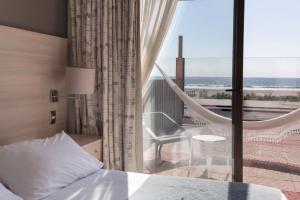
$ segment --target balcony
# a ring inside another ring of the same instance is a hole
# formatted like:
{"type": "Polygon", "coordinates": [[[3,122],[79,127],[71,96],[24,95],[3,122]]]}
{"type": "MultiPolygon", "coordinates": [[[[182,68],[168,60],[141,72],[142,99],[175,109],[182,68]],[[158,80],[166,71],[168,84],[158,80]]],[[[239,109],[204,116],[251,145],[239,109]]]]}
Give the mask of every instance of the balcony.
{"type": "MultiPolygon", "coordinates": [[[[156,153],[156,147],[148,133],[144,129],[144,159],[145,173],[198,178],[204,178],[231,181],[231,149],[227,147],[231,145],[231,141],[230,130],[226,135],[222,131],[216,132],[207,129],[207,122],[195,118],[190,113],[194,111],[181,100],[171,88],[165,79],[162,77],[152,77],[149,82],[147,87],[147,91],[144,96],[144,113],[161,112],[166,114],[178,124],[185,127],[185,129],[192,129],[196,135],[218,135],[226,138],[225,140],[217,141],[212,144],[211,155],[212,159],[211,164],[211,168],[208,164],[207,149],[205,142],[191,139],[193,156],[190,162],[191,150],[188,140],[181,140],[168,143],[162,145],[159,156],[155,157],[156,153]]],[[[288,121],[277,127],[266,129],[261,132],[260,129],[255,130],[253,135],[253,130],[244,130],[243,157],[243,164],[244,182],[269,186],[281,189],[290,200],[300,199],[300,121],[297,119],[293,121],[288,121]]],[[[298,79],[288,79],[290,80],[277,79],[276,82],[288,82],[296,87],[265,87],[245,87],[244,92],[244,121],[260,122],[270,120],[291,113],[300,108],[300,89],[298,83],[298,79]]],[[[231,117],[231,93],[224,90],[231,85],[213,86],[193,85],[196,78],[185,76],[185,84],[184,90],[187,95],[200,105],[210,111],[222,117],[231,117]]],[[[152,121],[156,126],[167,126],[162,120],[153,118],[152,121]]],[[[171,76],[174,82],[183,89],[183,84],[175,76],[171,76]]],[[[252,81],[272,81],[258,79],[254,80],[250,79],[243,79],[246,84],[252,81]]],[[[290,64],[300,60],[296,59],[289,60],[286,64],[290,64]]],[[[253,63],[254,61],[250,59],[246,62],[253,63]]],[[[262,63],[267,63],[264,59],[262,63]]],[[[223,78],[223,83],[227,81],[223,78]]],[[[187,58],[187,64],[190,64],[187,58]]]]}

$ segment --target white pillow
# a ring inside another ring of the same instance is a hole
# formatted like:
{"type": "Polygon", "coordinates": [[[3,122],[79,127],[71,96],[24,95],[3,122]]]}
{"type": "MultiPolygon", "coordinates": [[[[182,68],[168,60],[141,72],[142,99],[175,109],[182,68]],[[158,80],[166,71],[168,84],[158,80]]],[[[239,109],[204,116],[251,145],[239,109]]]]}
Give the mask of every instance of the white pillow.
{"type": "Polygon", "coordinates": [[[3,200],[22,200],[21,198],[14,194],[6,188],[5,187],[4,185],[0,183],[0,199],[3,200]]]}
{"type": "Polygon", "coordinates": [[[101,162],[86,152],[74,141],[66,134],[63,132],[50,138],[43,139],[39,139],[17,143],[0,147],[0,179],[15,193],[26,200],[35,200],[44,198],[81,178],[85,177],[100,169],[103,165],[101,162]]]}

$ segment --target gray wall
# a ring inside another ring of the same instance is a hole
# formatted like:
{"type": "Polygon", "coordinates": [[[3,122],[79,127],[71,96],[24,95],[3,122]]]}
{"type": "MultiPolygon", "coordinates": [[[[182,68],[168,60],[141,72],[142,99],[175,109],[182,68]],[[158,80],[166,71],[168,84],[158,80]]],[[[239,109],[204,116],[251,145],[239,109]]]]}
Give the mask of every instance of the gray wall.
{"type": "Polygon", "coordinates": [[[63,37],[67,37],[67,0],[0,0],[0,24],[12,27],[19,28],[36,32],[63,37]]]}

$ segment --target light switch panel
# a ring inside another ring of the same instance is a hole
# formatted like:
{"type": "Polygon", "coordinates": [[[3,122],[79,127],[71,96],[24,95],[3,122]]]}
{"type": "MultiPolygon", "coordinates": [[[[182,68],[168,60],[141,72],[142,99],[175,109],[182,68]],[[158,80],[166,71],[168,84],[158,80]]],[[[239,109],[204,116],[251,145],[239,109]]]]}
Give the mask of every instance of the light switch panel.
{"type": "Polygon", "coordinates": [[[50,90],[49,98],[50,102],[58,102],[59,100],[59,95],[58,90],[50,90]]]}

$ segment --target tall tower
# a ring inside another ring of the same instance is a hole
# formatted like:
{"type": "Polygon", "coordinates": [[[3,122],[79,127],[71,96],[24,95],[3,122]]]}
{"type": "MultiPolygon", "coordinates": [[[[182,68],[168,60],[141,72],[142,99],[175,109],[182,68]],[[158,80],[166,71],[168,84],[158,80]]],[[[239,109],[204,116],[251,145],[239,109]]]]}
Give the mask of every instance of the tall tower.
{"type": "Polygon", "coordinates": [[[176,59],[176,82],[179,87],[184,91],[185,75],[185,58],[183,58],[183,36],[179,36],[178,39],[178,57],[176,59]]]}
{"type": "MultiPolygon", "coordinates": [[[[178,86],[184,91],[185,77],[185,58],[183,58],[183,36],[179,36],[178,39],[178,56],[176,59],[176,79],[175,81],[178,86]]],[[[180,98],[175,95],[175,109],[174,107],[175,113],[176,119],[175,119],[178,124],[182,124],[183,123],[184,111],[184,103],[180,98]]]]}

